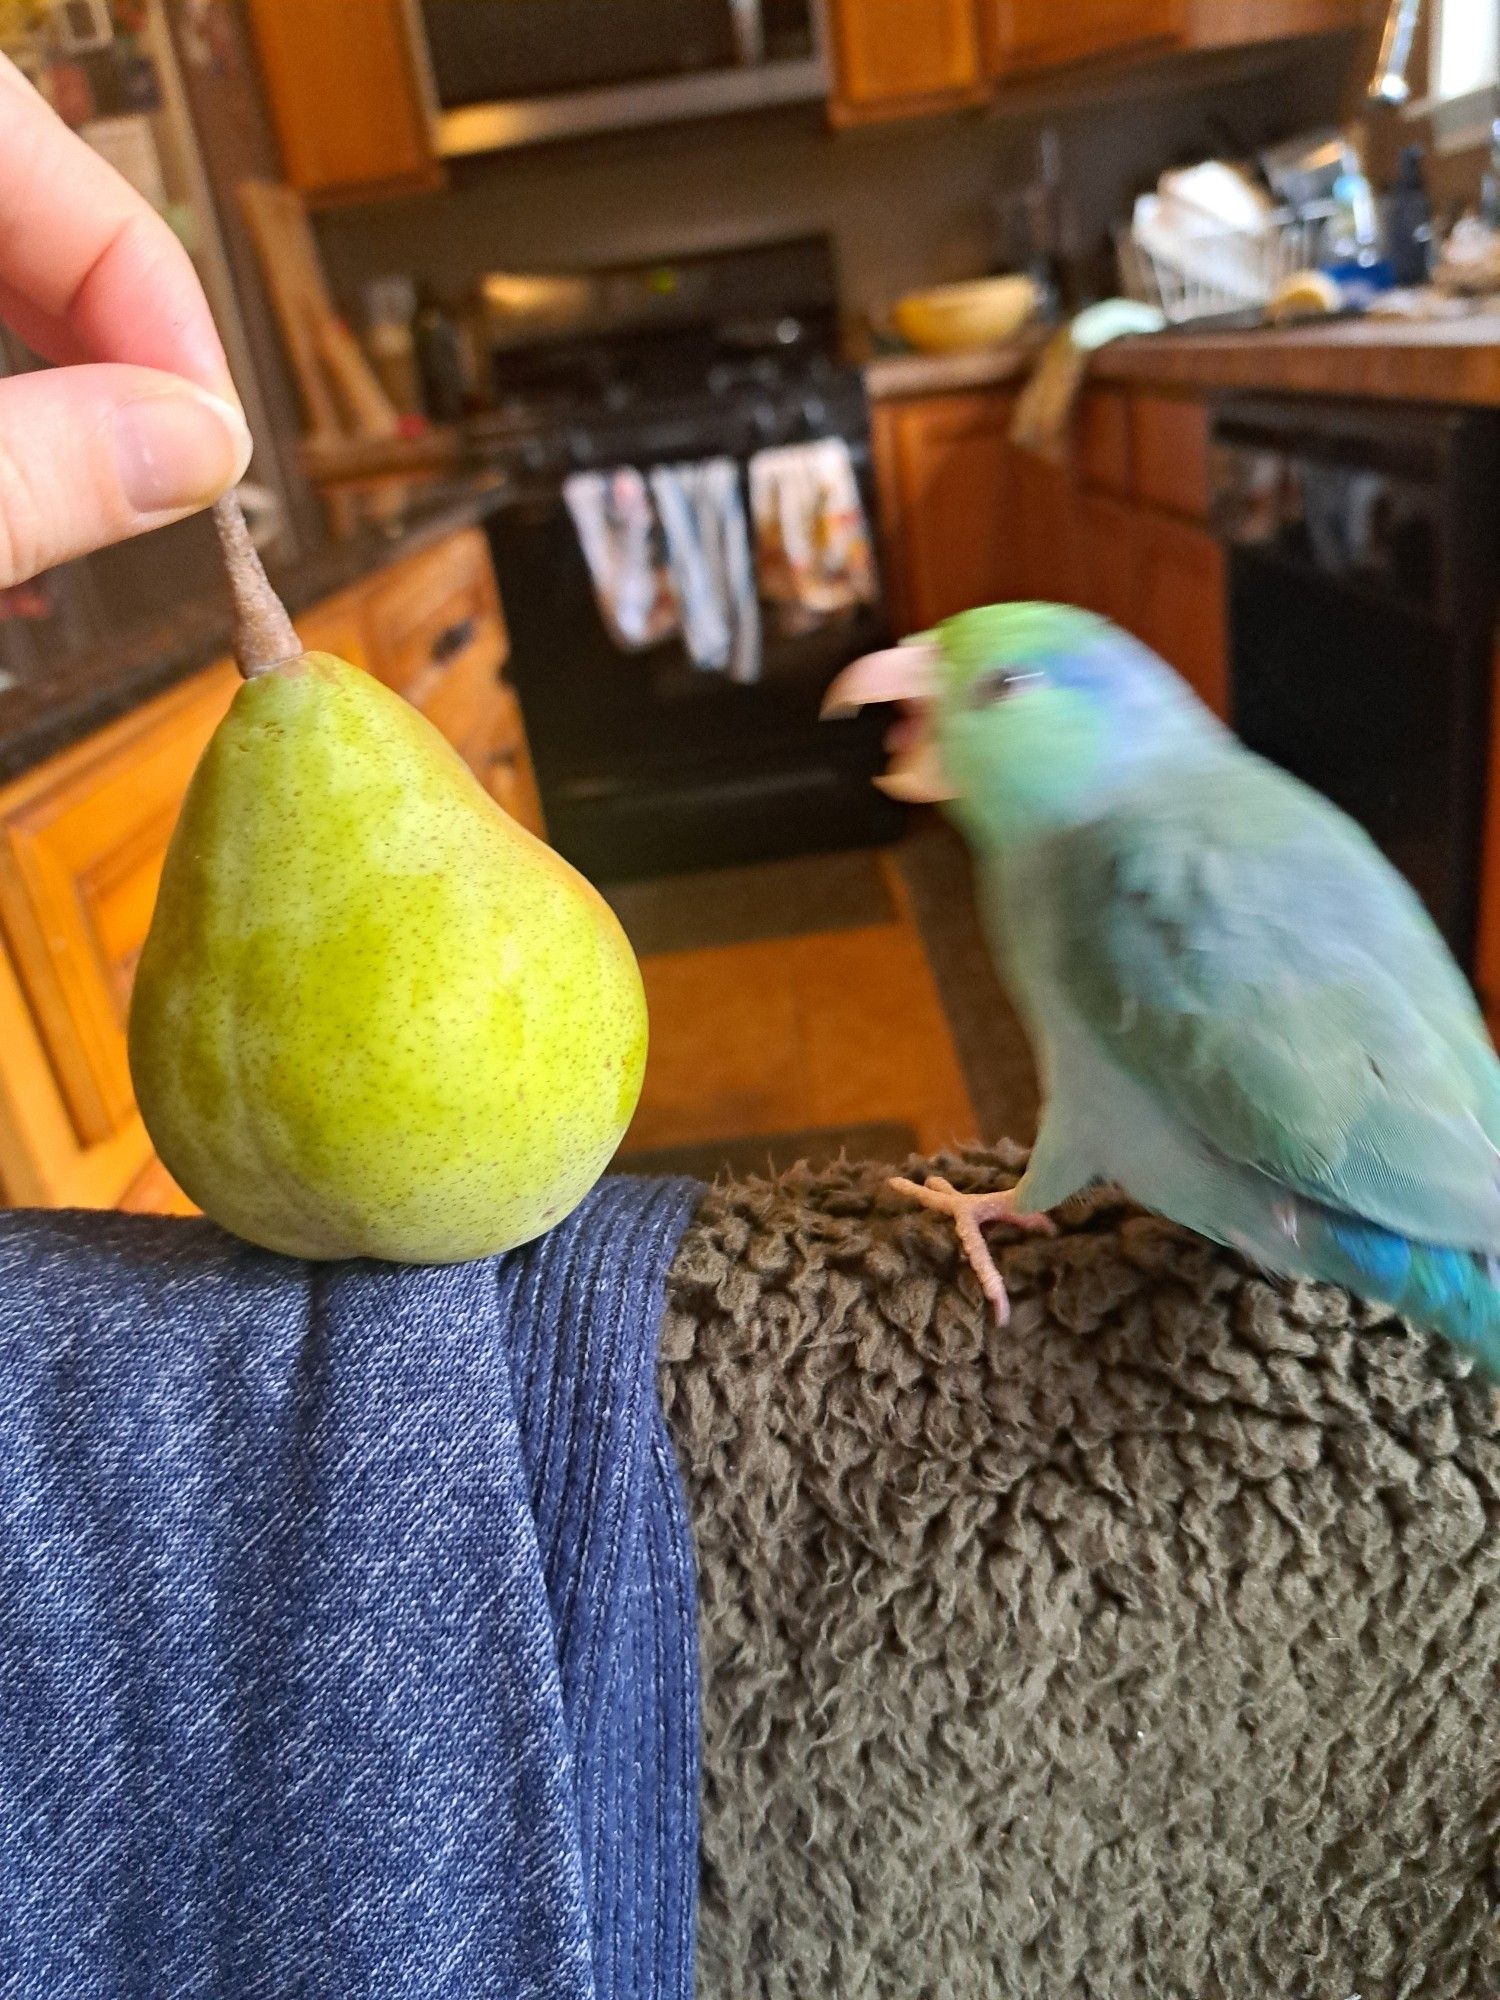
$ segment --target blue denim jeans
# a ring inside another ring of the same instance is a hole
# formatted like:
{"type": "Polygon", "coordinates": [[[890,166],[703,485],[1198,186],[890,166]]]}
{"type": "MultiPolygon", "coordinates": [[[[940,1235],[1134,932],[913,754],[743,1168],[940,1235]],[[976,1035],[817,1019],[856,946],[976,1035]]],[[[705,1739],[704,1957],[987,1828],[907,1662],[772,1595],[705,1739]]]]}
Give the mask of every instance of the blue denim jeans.
{"type": "Polygon", "coordinates": [[[0,1215],[0,1996],[13,2000],[492,2000],[499,1996],[690,1995],[697,1827],[697,1652],[693,1562],[682,1499],[655,1392],[656,1343],[665,1271],[697,1194],[691,1182],[610,1181],[544,1240],[506,1258],[442,1269],[300,1264],[235,1242],[205,1223],[74,1213],[0,1215]]]}

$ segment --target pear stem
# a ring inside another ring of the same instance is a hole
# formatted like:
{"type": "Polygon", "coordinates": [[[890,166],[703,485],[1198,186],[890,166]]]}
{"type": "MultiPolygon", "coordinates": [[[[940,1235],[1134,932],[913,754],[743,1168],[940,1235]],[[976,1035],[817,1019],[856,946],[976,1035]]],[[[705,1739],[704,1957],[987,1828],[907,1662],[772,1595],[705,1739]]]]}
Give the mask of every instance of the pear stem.
{"type": "Polygon", "coordinates": [[[233,490],[213,505],[212,513],[234,605],[233,648],[242,676],[249,681],[290,659],[298,657],[304,650],[285,608],[269,582],[233,490]]]}

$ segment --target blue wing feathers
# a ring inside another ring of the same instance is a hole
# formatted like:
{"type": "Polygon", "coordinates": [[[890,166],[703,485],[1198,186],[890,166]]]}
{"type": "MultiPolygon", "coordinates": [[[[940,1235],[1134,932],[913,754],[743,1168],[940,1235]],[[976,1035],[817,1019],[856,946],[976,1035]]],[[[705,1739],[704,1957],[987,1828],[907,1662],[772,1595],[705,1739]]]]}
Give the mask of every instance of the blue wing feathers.
{"type": "Polygon", "coordinates": [[[1308,1245],[1315,1261],[1325,1266],[1329,1278],[1362,1295],[1377,1298],[1420,1325],[1442,1333],[1472,1355],[1491,1378],[1500,1380],[1500,1264],[1493,1256],[1414,1242],[1358,1218],[1328,1211],[1308,1245]]]}
{"type": "Polygon", "coordinates": [[[1303,787],[1241,752],[1223,753],[1157,794],[1077,830],[1060,843],[1058,895],[1065,913],[1060,970],[1068,998],[1112,1054],[1225,1157],[1268,1175],[1300,1197],[1365,1219],[1412,1241],[1500,1253],[1500,1071],[1472,994],[1414,894],[1356,827],[1303,787]]]}

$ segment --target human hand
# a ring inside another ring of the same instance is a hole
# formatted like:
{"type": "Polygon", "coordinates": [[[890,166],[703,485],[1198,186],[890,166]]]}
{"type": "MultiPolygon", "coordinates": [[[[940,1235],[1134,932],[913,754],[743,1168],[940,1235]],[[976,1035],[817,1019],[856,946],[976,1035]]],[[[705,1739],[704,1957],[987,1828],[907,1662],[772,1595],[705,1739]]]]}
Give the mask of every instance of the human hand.
{"type": "Polygon", "coordinates": [[[0,379],[0,590],[89,550],[170,522],[211,503],[241,477],[250,458],[251,442],[210,311],[189,257],[167,225],[123,179],[61,122],[10,61],[0,55],[0,320],[57,367],[0,379]]]}

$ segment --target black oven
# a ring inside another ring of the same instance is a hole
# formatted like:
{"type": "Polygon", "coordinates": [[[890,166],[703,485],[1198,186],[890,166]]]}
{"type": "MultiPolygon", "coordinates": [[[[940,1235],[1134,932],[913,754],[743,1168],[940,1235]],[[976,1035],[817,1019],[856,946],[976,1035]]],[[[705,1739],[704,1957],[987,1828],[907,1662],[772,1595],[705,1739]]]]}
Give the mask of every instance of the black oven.
{"type": "MultiPolygon", "coordinates": [[[[885,763],[879,711],[836,723],[820,722],[821,697],[850,659],[890,642],[886,614],[880,604],[794,636],[766,635],[759,677],[749,686],[695,668],[676,638],[639,655],[624,655],[605,630],[557,475],[519,475],[513,500],[489,520],[490,537],[512,645],[508,673],[520,696],[552,844],[592,879],[605,883],[895,840],[904,823],[904,811],[872,785],[885,763]]],[[[850,370],[824,373],[815,382],[743,395],[722,391],[667,414],[590,424],[568,453],[569,467],[627,462],[640,467],[721,452],[744,464],[759,446],[833,435],[848,443],[869,519],[875,519],[866,407],[860,375],[850,370]]]]}
{"type": "Polygon", "coordinates": [[[1215,510],[1229,553],[1233,723],[1247,745],[1313,785],[1360,822],[1420,894],[1462,965],[1472,971],[1497,605],[1496,504],[1500,497],[1500,421],[1492,413],[1300,399],[1226,404],[1215,426],[1215,510]]]}

